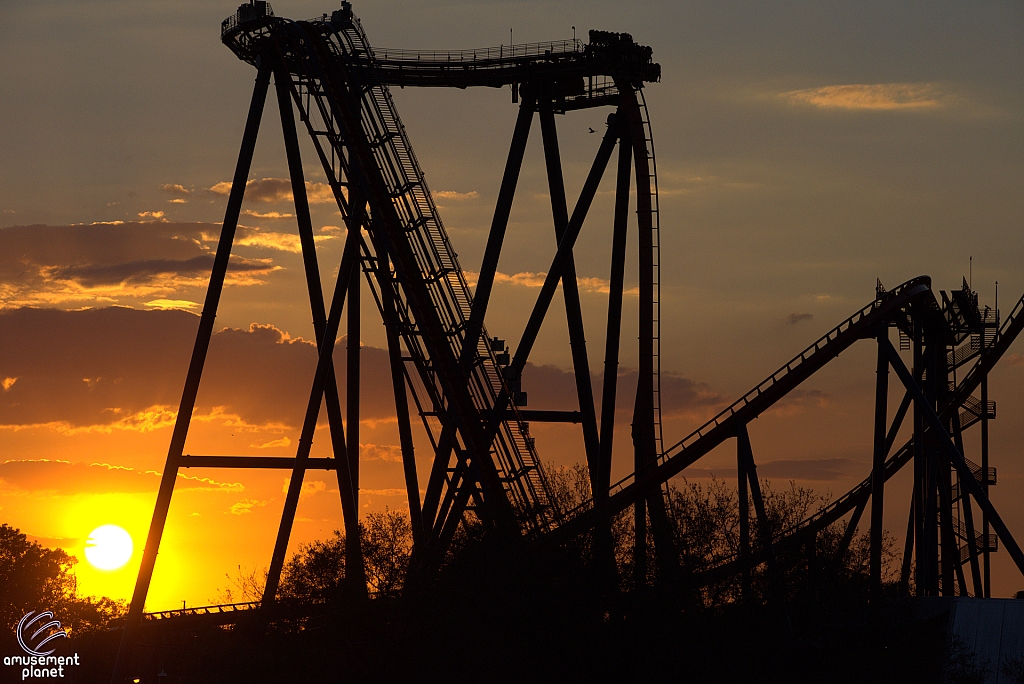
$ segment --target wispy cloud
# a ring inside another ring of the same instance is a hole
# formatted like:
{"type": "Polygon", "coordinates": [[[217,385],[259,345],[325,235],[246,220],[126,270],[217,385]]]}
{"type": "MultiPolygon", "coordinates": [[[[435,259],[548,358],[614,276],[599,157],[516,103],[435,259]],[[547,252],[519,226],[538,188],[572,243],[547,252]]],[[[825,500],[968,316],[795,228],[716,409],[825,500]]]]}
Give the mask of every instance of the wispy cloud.
{"type": "Polygon", "coordinates": [[[264,212],[258,212],[251,210],[244,210],[244,214],[255,218],[268,219],[288,219],[295,218],[295,214],[274,211],[264,212]]]}
{"type": "Polygon", "coordinates": [[[249,499],[245,499],[234,504],[229,508],[229,512],[234,515],[241,515],[250,513],[253,508],[266,506],[267,501],[249,499]]]}
{"type": "MultiPolygon", "coordinates": [[[[237,245],[263,248],[295,253],[301,253],[301,242],[298,234],[267,231],[260,231],[253,228],[247,228],[236,240],[237,245]]],[[[316,243],[337,239],[337,235],[316,235],[313,239],[316,243]]]]}
{"type": "MultiPolygon", "coordinates": [[[[12,488],[24,491],[40,492],[45,491],[59,494],[155,492],[159,485],[161,473],[153,470],[141,470],[126,466],[106,463],[74,463],[63,460],[33,459],[17,459],[0,462],[0,481],[12,488]]],[[[239,482],[219,482],[206,477],[198,477],[178,473],[179,485],[182,489],[230,492],[241,492],[246,488],[239,482]]]]}
{"type": "Polygon", "coordinates": [[[188,300],[166,299],[158,299],[143,303],[146,307],[165,310],[169,309],[184,310],[191,310],[196,308],[200,305],[196,302],[188,300]]]}
{"type": "Polygon", "coordinates": [[[813,320],[813,314],[809,313],[790,313],[785,320],[788,325],[796,325],[804,321],[808,321],[813,320]]]}
{"type": "Polygon", "coordinates": [[[286,436],[279,439],[272,440],[262,444],[251,444],[250,446],[254,448],[263,449],[281,447],[287,447],[291,444],[291,440],[286,436]]]}
{"type": "Polygon", "coordinates": [[[160,185],[161,190],[170,194],[180,197],[189,195],[191,191],[183,186],[182,184],[173,184],[169,183],[160,185]]]}
{"type": "Polygon", "coordinates": [[[455,191],[443,190],[434,193],[434,196],[440,199],[455,201],[462,201],[478,199],[480,195],[477,191],[471,191],[463,193],[455,191]]]}
{"type": "Polygon", "coordinates": [[[799,105],[807,105],[822,109],[867,110],[918,110],[940,108],[943,104],[943,94],[931,83],[886,83],[884,84],[857,84],[835,85],[796,90],[783,93],[782,97],[792,104],[799,105]]]}
{"type": "MultiPolygon", "coordinates": [[[[511,274],[496,272],[494,280],[496,284],[501,284],[521,287],[536,288],[542,287],[547,275],[547,272],[523,272],[511,274]]],[[[608,294],[610,290],[610,281],[595,277],[578,277],[577,281],[580,292],[589,293],[608,294]]],[[[478,280],[479,274],[471,271],[464,271],[470,287],[475,287],[478,280]]],[[[624,290],[624,294],[630,296],[636,296],[640,293],[637,287],[624,290]]]]}
{"type": "MultiPolygon", "coordinates": [[[[245,198],[250,201],[273,203],[293,199],[290,179],[272,178],[250,179],[246,185],[245,198]]],[[[333,190],[328,184],[311,182],[305,182],[308,202],[312,204],[330,203],[335,201],[333,190]]],[[[229,194],[231,189],[231,182],[221,181],[210,187],[209,191],[215,194],[225,196],[229,194]]]]}

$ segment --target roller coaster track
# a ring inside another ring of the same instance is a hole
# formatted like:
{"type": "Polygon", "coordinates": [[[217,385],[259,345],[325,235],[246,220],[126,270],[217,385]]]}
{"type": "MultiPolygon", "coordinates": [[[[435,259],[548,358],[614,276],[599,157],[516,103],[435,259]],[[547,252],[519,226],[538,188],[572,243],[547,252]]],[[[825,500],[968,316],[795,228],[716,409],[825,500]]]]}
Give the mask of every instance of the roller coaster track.
{"type": "Polygon", "coordinates": [[[644,473],[632,473],[613,485],[608,500],[598,505],[593,498],[566,514],[566,521],[552,536],[555,540],[579,533],[594,525],[599,518],[617,513],[692,464],[729,438],[736,436],[737,429],[767,410],[858,340],[871,336],[878,325],[888,323],[889,318],[914,302],[931,299],[930,279],[923,276],[911,280],[880,296],[831,330],[739,399],[660,455],[655,466],[644,473]]]}
{"type": "MultiPolygon", "coordinates": [[[[951,412],[969,404],[982,379],[997,363],[1017,338],[1024,327],[1024,296],[1022,296],[995,335],[984,357],[978,359],[967,374],[956,386],[953,394],[938,413],[941,417],[948,418],[951,412]]],[[[865,505],[871,494],[872,484],[870,475],[845,494],[802,521],[773,535],[772,544],[779,548],[798,543],[837,522],[856,508],[865,505]]],[[[702,583],[710,583],[736,574],[742,566],[737,556],[724,559],[701,572],[699,578],[702,583]]],[[[884,472],[886,482],[913,458],[913,439],[910,439],[886,460],[884,472]]],[[[960,426],[963,431],[977,423],[981,417],[981,408],[974,410],[962,410],[959,414],[960,426]]],[[[981,467],[968,461],[979,482],[987,475],[981,472],[981,467]]],[[[763,561],[766,553],[762,550],[751,557],[754,562],[763,561]]]]}

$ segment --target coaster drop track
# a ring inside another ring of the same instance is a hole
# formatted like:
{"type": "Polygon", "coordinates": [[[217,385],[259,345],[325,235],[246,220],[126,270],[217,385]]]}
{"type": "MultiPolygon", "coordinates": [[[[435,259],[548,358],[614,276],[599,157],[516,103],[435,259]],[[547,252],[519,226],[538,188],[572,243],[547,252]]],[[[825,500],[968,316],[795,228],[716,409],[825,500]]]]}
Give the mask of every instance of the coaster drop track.
{"type": "MultiPolygon", "coordinates": [[[[698,579],[708,584],[773,563],[776,549],[804,541],[850,513],[849,536],[871,499],[871,573],[877,585],[881,570],[881,518],[884,482],[912,461],[916,478],[903,577],[915,558],[916,587],[921,594],[987,593],[988,557],[997,536],[1023,571],[1024,556],[986,496],[995,472],[987,463],[987,424],[995,409],[987,397],[987,374],[1024,327],[1024,299],[1000,328],[997,312],[980,308],[969,287],[938,303],[925,276],[887,292],[879,285],[875,299],[698,430],[666,450],[662,444],[659,357],[659,215],[653,138],[642,87],[661,78],[650,48],[636,44],[629,35],[592,31],[587,45],[575,40],[454,52],[420,52],[372,48],[350,6],[307,22],[276,18],[267,3],[254,0],[223,22],[222,40],[238,57],[257,67],[256,81],[218,248],[153,518],[112,681],[123,678],[139,628],[178,469],[192,467],[278,468],[292,471],[263,599],[265,609],[275,600],[304,475],[310,468],[336,471],[347,538],[358,540],[360,272],[364,275],[385,327],[413,537],[413,568],[427,576],[436,569],[461,522],[470,515],[498,533],[557,543],[590,532],[595,554],[611,557],[610,517],[632,506],[635,529],[634,572],[638,586],[647,581],[649,523],[658,576],[670,577],[678,561],[665,503],[666,482],[722,443],[736,438],[741,529],[739,553],[712,563],[698,579]],[[294,458],[190,455],[183,450],[215,319],[266,98],[273,78],[279,106],[319,357],[294,458]],[[876,339],[879,353],[873,469],[866,482],[790,530],[770,530],[746,425],[860,339],[876,339]],[[441,221],[388,87],[510,87],[519,110],[476,287],[471,288],[441,221]],[[530,129],[539,117],[557,248],[515,351],[487,333],[484,323],[530,129]],[[616,145],[617,157],[608,313],[600,417],[595,406],[573,250],[616,145]],[[612,456],[630,191],[634,186],[639,246],[638,382],[632,422],[633,474],[612,486],[612,456]],[[562,285],[578,398],[576,410],[528,410],[521,376],[558,286],[562,285]],[[334,293],[327,306],[320,279],[294,114],[298,109],[348,228],[334,293]],[[528,429],[532,420],[580,424],[594,498],[572,511],[559,511],[528,429]],[[591,168],[571,214],[563,181],[555,115],[595,107],[613,107],[591,168]],[[344,311],[348,329],[345,419],[332,361],[344,311]],[[421,497],[410,403],[415,408],[433,458],[421,497]],[[333,457],[312,459],[309,450],[322,403],[326,405],[333,457]],[[965,460],[960,434],[975,423],[983,425],[982,467],[965,460]],[[887,379],[890,366],[906,387],[906,396],[887,427],[887,379]],[[915,436],[892,454],[893,440],[912,404],[915,436]],[[915,360],[909,370],[887,337],[894,326],[915,360]],[[753,502],[764,546],[751,547],[747,502],[753,502]],[[965,583],[964,566],[970,566],[973,585],[965,583]],[[972,498],[980,508],[980,521],[973,518],[972,498]]],[[[347,544],[346,566],[353,593],[367,595],[359,545],[347,544]]],[[[171,624],[181,617],[168,614],[156,622],[171,624]]]]}

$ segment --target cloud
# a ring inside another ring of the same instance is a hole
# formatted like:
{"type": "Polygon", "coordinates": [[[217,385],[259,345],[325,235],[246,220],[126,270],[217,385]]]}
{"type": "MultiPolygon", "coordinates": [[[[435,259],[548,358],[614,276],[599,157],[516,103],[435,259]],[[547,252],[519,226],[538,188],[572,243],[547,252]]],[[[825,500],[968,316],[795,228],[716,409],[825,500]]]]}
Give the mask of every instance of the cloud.
{"type": "MultiPolygon", "coordinates": [[[[212,244],[220,230],[220,225],[203,223],[139,222],[107,222],[87,225],[53,226],[37,225],[0,228],[0,309],[24,306],[79,306],[161,300],[191,300],[181,290],[206,287],[213,261],[212,244]]],[[[270,259],[258,259],[234,254],[226,281],[233,285],[257,285],[265,282],[268,275],[281,269],[270,259]]],[[[254,229],[240,228],[237,239],[244,240],[254,229]]]]}
{"type": "MultiPolygon", "coordinates": [[[[263,248],[293,253],[301,253],[301,242],[297,233],[289,233],[262,231],[255,228],[246,227],[236,239],[236,245],[263,248]]],[[[316,235],[313,242],[318,243],[337,239],[336,235],[316,235]]]]}
{"type": "MultiPolygon", "coordinates": [[[[536,288],[542,287],[547,275],[547,272],[523,272],[512,274],[507,274],[500,272],[495,272],[494,283],[519,287],[536,288]]],[[[581,277],[577,276],[578,289],[582,293],[589,293],[608,294],[610,290],[610,281],[595,277],[581,277]]],[[[480,274],[472,271],[464,271],[469,285],[475,288],[480,274]]],[[[640,293],[637,287],[623,290],[623,295],[636,296],[640,293]]]]}
{"type": "Polygon", "coordinates": [[[189,195],[191,191],[186,188],[181,184],[160,184],[160,190],[179,197],[183,197],[189,195]]]}
{"type": "Polygon", "coordinates": [[[234,515],[241,515],[250,513],[253,508],[266,506],[267,501],[249,499],[245,499],[234,504],[229,508],[229,512],[234,515]]]}
{"type": "Polygon", "coordinates": [[[402,455],[400,446],[394,445],[381,445],[360,443],[360,460],[375,460],[402,463],[402,455]]]}
{"type": "MultiPolygon", "coordinates": [[[[570,371],[547,365],[537,366],[528,363],[523,372],[522,389],[527,392],[529,401],[528,409],[555,410],[574,410],[579,406],[574,374],[570,371]]],[[[707,410],[719,407],[724,403],[723,397],[714,391],[705,383],[699,383],[670,372],[662,372],[661,377],[662,414],[666,417],[704,414],[707,410]]],[[[638,374],[635,369],[621,369],[617,377],[616,406],[618,412],[632,412],[637,386],[638,374]]],[[[603,388],[603,375],[593,372],[591,381],[596,405],[600,407],[603,388]]]]}
{"type": "MultiPolygon", "coordinates": [[[[245,198],[251,201],[267,203],[274,203],[293,199],[290,179],[272,178],[250,179],[246,185],[245,198]]],[[[310,182],[306,182],[307,201],[311,204],[333,203],[335,199],[333,191],[329,184],[310,182]]],[[[210,192],[224,196],[229,195],[232,183],[225,181],[221,181],[209,188],[210,192]]]]}
{"type": "Polygon", "coordinates": [[[816,408],[827,408],[831,403],[831,395],[821,390],[797,388],[791,391],[782,399],[775,404],[769,409],[768,413],[783,417],[787,417],[803,413],[809,409],[816,408]]]}
{"type": "MultiPolygon", "coordinates": [[[[26,459],[22,460],[10,460],[0,463],[0,481],[15,489],[33,492],[49,492],[61,495],[71,495],[89,493],[143,493],[156,492],[160,483],[161,474],[155,471],[141,471],[133,468],[102,463],[74,463],[62,460],[26,459]]],[[[220,491],[241,491],[245,488],[239,483],[218,482],[209,478],[195,477],[179,473],[177,489],[220,491]]]]}
{"type": "Polygon", "coordinates": [[[453,191],[438,191],[433,193],[435,197],[447,200],[460,201],[473,200],[478,199],[480,195],[477,191],[472,191],[464,193],[453,191]]]}
{"type": "MultiPolygon", "coordinates": [[[[759,478],[782,480],[827,481],[841,480],[849,474],[854,464],[850,459],[835,458],[833,459],[815,459],[799,460],[785,459],[766,462],[757,464],[757,471],[759,478]]],[[[725,478],[736,478],[736,467],[708,468],[699,468],[689,467],[680,474],[685,478],[694,479],[707,479],[712,477],[725,478]]]]}
{"type": "Polygon", "coordinates": [[[821,109],[870,110],[914,110],[933,109],[942,106],[943,95],[932,84],[924,83],[890,83],[886,84],[858,84],[836,85],[790,91],[782,95],[790,104],[807,105],[821,109]]]}
{"type": "Polygon", "coordinates": [[[14,385],[18,379],[17,377],[5,377],[0,384],[0,385],[4,391],[10,390],[14,385]]]}
{"type": "Polygon", "coordinates": [[[800,323],[804,321],[808,321],[813,320],[813,314],[809,313],[790,313],[785,319],[787,324],[791,325],[795,325],[800,323]]]}
{"type": "MultiPolygon", "coordinates": [[[[135,309],[113,307],[75,311],[26,308],[0,311],[0,378],[18,378],[0,395],[0,427],[11,429],[43,428],[66,434],[72,431],[154,430],[170,425],[178,405],[199,319],[195,314],[177,309],[135,309]]],[[[315,344],[270,325],[251,324],[247,329],[225,328],[213,334],[194,419],[202,419],[243,430],[269,428],[282,431],[300,426],[317,358],[315,344]]],[[[394,399],[390,382],[366,382],[364,387],[361,417],[370,420],[394,417],[394,399]]],[[[386,350],[364,345],[361,355],[365,378],[389,378],[390,366],[386,350]]],[[[345,338],[338,343],[336,369],[340,387],[345,387],[345,338]]]]}
{"type": "MultiPolygon", "coordinates": [[[[20,309],[0,311],[0,378],[19,378],[7,391],[0,392],[0,423],[8,429],[48,429],[61,433],[159,430],[169,427],[174,420],[198,324],[198,315],[178,309],[134,309],[112,307],[77,311],[49,309],[20,309]]],[[[252,324],[247,328],[225,328],[213,334],[193,419],[228,426],[235,432],[274,429],[274,437],[254,437],[248,441],[261,444],[301,425],[317,360],[316,345],[271,325],[252,324]]],[[[363,381],[361,421],[387,422],[395,417],[388,352],[365,344],[361,354],[363,381]]],[[[554,367],[526,365],[522,388],[530,394],[530,408],[571,410],[577,407],[574,373],[554,367]]],[[[666,372],[661,377],[662,406],[665,416],[703,414],[723,403],[722,397],[705,384],[666,372]]],[[[631,411],[637,383],[637,371],[623,368],[618,377],[618,410],[631,411]]],[[[399,462],[399,449],[381,444],[363,444],[366,458],[399,462]]],[[[345,356],[347,343],[344,338],[337,343],[335,368],[340,388],[346,385],[345,356]]],[[[599,403],[603,377],[596,373],[591,380],[599,403]]]]}
{"type": "Polygon", "coordinates": [[[163,219],[165,215],[163,211],[145,211],[137,213],[139,214],[137,215],[143,218],[163,219]]]}
{"type": "Polygon", "coordinates": [[[250,444],[250,447],[261,449],[281,447],[289,447],[292,441],[285,435],[284,437],[261,444],[250,444]]]}
{"type": "MultiPolygon", "coordinates": [[[[304,480],[300,489],[300,501],[316,494],[327,490],[327,486],[325,482],[317,480],[304,480]]],[[[282,493],[287,494],[290,483],[290,477],[286,477],[283,482],[282,493]]]]}
{"type": "Polygon", "coordinates": [[[199,303],[187,300],[163,299],[153,300],[154,301],[145,302],[145,306],[158,309],[170,309],[191,310],[199,307],[199,303]]]}
{"type": "Polygon", "coordinates": [[[397,497],[405,497],[407,494],[407,489],[397,488],[369,489],[360,488],[360,494],[370,496],[397,497]]]}
{"type": "Polygon", "coordinates": [[[275,211],[265,212],[262,213],[250,210],[244,210],[243,214],[253,217],[263,219],[290,219],[295,218],[295,214],[285,213],[275,211]]]}

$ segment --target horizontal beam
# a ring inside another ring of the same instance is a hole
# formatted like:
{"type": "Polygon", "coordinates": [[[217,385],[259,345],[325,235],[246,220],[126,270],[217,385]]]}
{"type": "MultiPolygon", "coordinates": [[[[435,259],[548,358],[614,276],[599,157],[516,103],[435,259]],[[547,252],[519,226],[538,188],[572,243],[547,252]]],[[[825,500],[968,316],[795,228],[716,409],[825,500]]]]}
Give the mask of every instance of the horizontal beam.
{"type": "MultiPolygon", "coordinates": [[[[582,418],[581,412],[577,411],[545,410],[527,410],[521,409],[517,412],[506,410],[502,415],[502,421],[512,421],[520,419],[530,422],[571,423],[580,423],[582,418]]],[[[421,415],[428,417],[438,417],[441,415],[436,412],[422,412],[421,415]]]]}
{"type": "MultiPolygon", "coordinates": [[[[292,457],[223,456],[182,455],[178,462],[179,467],[187,468],[194,467],[268,469],[294,469],[296,459],[292,457]]],[[[336,459],[332,458],[307,458],[304,462],[304,468],[308,470],[320,469],[337,470],[336,459]]]]}

